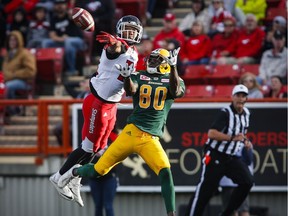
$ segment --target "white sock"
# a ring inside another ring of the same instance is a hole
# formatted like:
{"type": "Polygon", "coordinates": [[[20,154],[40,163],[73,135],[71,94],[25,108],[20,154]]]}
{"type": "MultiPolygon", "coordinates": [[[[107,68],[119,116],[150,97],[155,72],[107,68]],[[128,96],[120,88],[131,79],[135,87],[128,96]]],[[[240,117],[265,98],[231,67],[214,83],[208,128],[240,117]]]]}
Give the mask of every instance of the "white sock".
{"type": "Polygon", "coordinates": [[[59,171],[55,174],[55,178],[57,182],[58,182],[61,176],[61,173],[60,175],[59,171]]]}

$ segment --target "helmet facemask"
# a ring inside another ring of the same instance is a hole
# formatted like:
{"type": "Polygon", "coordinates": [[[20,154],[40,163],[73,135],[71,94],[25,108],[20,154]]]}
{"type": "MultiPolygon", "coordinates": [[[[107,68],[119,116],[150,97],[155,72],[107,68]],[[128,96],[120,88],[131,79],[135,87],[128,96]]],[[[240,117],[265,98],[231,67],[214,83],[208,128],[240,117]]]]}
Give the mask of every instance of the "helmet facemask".
{"type": "Polygon", "coordinates": [[[138,18],[134,16],[130,15],[129,15],[121,18],[118,22],[116,28],[118,38],[119,37],[126,41],[127,43],[131,45],[135,43],[140,43],[142,36],[143,32],[143,28],[138,18]],[[133,31],[133,38],[130,36],[133,31]]]}
{"type": "Polygon", "coordinates": [[[169,73],[170,71],[170,66],[167,62],[167,59],[169,56],[170,55],[168,51],[164,49],[157,49],[153,51],[152,52],[146,61],[147,71],[147,72],[152,74],[156,73],[161,74],[169,73]]]}

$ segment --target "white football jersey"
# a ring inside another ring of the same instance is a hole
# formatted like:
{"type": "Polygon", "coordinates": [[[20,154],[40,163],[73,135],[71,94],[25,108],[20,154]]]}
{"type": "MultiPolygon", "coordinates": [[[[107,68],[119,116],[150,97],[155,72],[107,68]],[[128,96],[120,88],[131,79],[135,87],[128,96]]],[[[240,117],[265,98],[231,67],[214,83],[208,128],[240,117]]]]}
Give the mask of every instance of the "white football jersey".
{"type": "Polygon", "coordinates": [[[93,87],[99,96],[103,99],[110,102],[119,102],[121,99],[124,92],[123,86],[124,82],[123,77],[120,76],[120,72],[116,69],[115,64],[119,64],[125,67],[126,63],[130,64],[134,63],[134,69],[138,61],[138,54],[136,49],[129,47],[127,51],[123,53],[117,58],[112,60],[108,59],[106,54],[106,50],[103,50],[101,56],[100,61],[97,72],[99,74],[91,79],[91,83],[93,87]]]}

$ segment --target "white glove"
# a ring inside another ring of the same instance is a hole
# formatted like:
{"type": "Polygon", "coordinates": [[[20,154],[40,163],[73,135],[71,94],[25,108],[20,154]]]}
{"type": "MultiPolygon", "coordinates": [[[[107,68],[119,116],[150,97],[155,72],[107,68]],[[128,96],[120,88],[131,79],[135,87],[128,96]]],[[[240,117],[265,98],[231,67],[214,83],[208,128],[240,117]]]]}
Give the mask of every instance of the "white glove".
{"type": "Polygon", "coordinates": [[[133,63],[129,65],[128,64],[127,62],[125,67],[124,67],[119,64],[115,64],[116,69],[120,71],[120,74],[124,77],[128,77],[130,76],[133,71],[134,73],[135,68],[134,67],[134,63],[133,63]]]}
{"type": "Polygon", "coordinates": [[[170,51],[170,55],[167,60],[167,61],[170,66],[175,66],[177,63],[178,54],[180,50],[180,47],[177,47],[179,48],[172,50],[174,51],[170,51]]]}

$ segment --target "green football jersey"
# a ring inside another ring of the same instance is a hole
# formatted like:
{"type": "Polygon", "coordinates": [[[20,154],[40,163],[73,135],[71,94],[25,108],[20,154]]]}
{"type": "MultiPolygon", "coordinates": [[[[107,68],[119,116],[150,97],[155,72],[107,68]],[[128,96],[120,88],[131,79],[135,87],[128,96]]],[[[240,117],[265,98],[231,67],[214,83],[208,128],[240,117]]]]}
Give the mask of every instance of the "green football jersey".
{"type": "MultiPolygon", "coordinates": [[[[142,130],[155,136],[161,137],[163,133],[164,127],[166,123],[167,117],[175,98],[170,94],[169,85],[169,74],[160,75],[158,74],[150,74],[145,71],[141,71],[141,72],[131,75],[131,78],[133,82],[138,84],[138,87],[137,91],[133,97],[133,111],[131,115],[127,118],[127,123],[132,123],[142,130]]],[[[182,94],[183,97],[185,90],[184,80],[180,79],[182,94]]]]}

